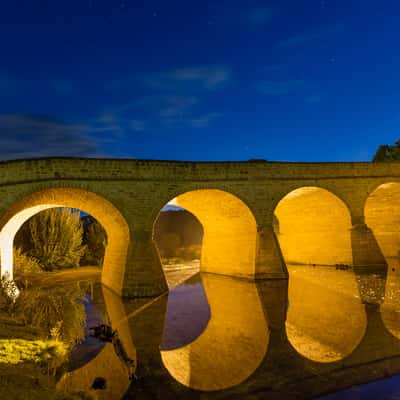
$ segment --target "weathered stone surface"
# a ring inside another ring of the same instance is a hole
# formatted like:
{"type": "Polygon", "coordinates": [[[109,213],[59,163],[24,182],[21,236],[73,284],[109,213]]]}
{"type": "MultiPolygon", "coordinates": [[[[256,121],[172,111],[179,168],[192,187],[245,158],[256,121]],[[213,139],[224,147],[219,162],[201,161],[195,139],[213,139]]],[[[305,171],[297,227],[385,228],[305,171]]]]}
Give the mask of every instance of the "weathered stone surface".
{"type": "MultiPolygon", "coordinates": [[[[293,190],[304,187],[324,188],[341,201],[352,222],[363,220],[365,203],[371,193],[383,183],[400,183],[400,163],[300,163],[254,162],[187,162],[136,160],[49,158],[0,162],[0,229],[4,226],[11,217],[25,208],[40,204],[58,204],[78,208],[91,214],[108,226],[109,236],[116,246],[107,250],[103,281],[116,292],[128,296],[153,296],[165,291],[167,287],[155,247],[151,237],[154,222],[162,207],[172,199],[199,191],[195,207],[193,198],[186,205],[189,209],[198,207],[209,194],[225,193],[222,199],[215,195],[214,220],[201,211],[204,230],[220,236],[219,250],[223,255],[234,254],[236,258],[236,265],[230,270],[221,265],[221,270],[208,263],[210,272],[254,278],[285,278],[287,274],[275,235],[271,231],[274,212],[280,201],[293,190]],[[230,231],[217,229],[220,218],[246,222],[247,228],[237,223],[230,231]],[[242,238],[235,243],[245,243],[242,249],[232,247],[234,237],[242,238]],[[225,200],[230,196],[233,202],[225,200]]],[[[316,197],[312,207],[323,215],[322,205],[316,197]]],[[[206,253],[201,257],[210,259],[206,253]]],[[[206,204],[211,204],[209,196],[206,204]]],[[[328,246],[326,254],[330,253],[328,246]]]]}

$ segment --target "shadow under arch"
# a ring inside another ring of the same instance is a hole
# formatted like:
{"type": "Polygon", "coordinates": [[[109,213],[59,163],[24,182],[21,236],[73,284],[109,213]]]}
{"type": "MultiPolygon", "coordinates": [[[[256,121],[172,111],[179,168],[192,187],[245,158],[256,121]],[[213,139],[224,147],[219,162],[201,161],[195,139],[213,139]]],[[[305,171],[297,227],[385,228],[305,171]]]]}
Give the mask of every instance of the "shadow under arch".
{"type": "Polygon", "coordinates": [[[203,227],[203,236],[201,254],[200,271],[205,272],[254,279],[255,273],[256,241],[257,230],[256,221],[249,207],[237,196],[219,189],[197,189],[180,194],[168,203],[184,208],[196,217],[203,227]]]}
{"type": "Polygon", "coordinates": [[[351,230],[352,227],[350,213],[344,202],[326,189],[315,187],[301,187],[287,194],[278,204],[274,213],[279,223],[278,239],[289,273],[289,287],[288,291],[289,305],[286,321],[286,329],[288,340],[298,353],[311,360],[319,362],[332,362],[340,360],[352,353],[364,337],[367,321],[364,306],[361,301],[356,276],[350,267],[352,263],[351,230]],[[337,265],[347,265],[346,270],[336,269],[337,265]]]}
{"type": "Polygon", "coordinates": [[[102,283],[121,295],[124,279],[129,242],[130,238],[129,227],[125,219],[114,205],[104,198],[92,192],[76,188],[49,188],[31,193],[15,203],[11,207],[0,219],[1,276],[7,273],[12,277],[13,273],[13,241],[16,233],[25,221],[40,211],[55,207],[65,207],[78,209],[86,212],[94,217],[103,227],[107,233],[108,241],[105,251],[102,274],[102,283]]]}
{"type": "Polygon", "coordinates": [[[261,363],[267,351],[269,340],[269,331],[263,308],[255,282],[221,276],[213,274],[202,273],[201,278],[210,309],[211,317],[204,331],[192,342],[180,348],[169,350],[161,350],[162,362],[172,377],[185,386],[198,390],[209,391],[222,390],[239,384],[246,380],[257,368],[261,363]]]}
{"type": "Polygon", "coordinates": [[[382,294],[384,297],[381,307],[381,315],[384,324],[391,334],[400,339],[400,182],[388,182],[380,185],[371,192],[365,203],[364,212],[366,225],[372,230],[381,251],[388,265],[385,288],[382,294]]]}

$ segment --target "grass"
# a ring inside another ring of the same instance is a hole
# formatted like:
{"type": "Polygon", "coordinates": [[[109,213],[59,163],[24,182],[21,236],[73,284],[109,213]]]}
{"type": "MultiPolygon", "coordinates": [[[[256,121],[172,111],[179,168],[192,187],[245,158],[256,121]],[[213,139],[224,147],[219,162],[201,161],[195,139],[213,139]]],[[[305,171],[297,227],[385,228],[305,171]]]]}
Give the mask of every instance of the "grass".
{"type": "Polygon", "coordinates": [[[70,394],[56,390],[56,384],[54,376],[50,373],[67,358],[68,345],[60,341],[40,339],[44,334],[41,330],[21,324],[21,322],[1,311],[0,313],[0,399],[15,400],[27,399],[32,400],[66,400],[93,399],[90,393],[70,394]]]}
{"type": "MultiPolygon", "coordinates": [[[[87,399],[93,398],[89,393],[73,394],[64,393],[56,389],[56,373],[67,359],[70,348],[73,342],[67,333],[74,327],[74,322],[78,321],[81,332],[81,320],[84,315],[84,308],[82,303],[76,299],[81,299],[81,294],[77,287],[72,284],[71,288],[64,286],[39,290],[35,288],[23,290],[24,300],[22,294],[18,300],[22,299],[23,303],[9,309],[0,297],[0,399],[57,400],[87,399]],[[57,335],[53,334],[54,326],[59,327],[59,315],[66,319],[67,334],[60,334],[59,329],[57,335]],[[43,321],[30,321],[30,315],[24,307],[31,307],[32,316],[38,318],[42,313],[43,321]],[[43,306],[46,312],[43,313],[43,306]]],[[[71,335],[76,333],[73,328],[71,335]]]]}
{"type": "Polygon", "coordinates": [[[61,357],[64,357],[67,353],[67,349],[63,342],[51,340],[39,340],[9,339],[2,339],[0,342],[0,363],[15,364],[26,362],[41,363],[46,362],[50,362],[61,357]]]}

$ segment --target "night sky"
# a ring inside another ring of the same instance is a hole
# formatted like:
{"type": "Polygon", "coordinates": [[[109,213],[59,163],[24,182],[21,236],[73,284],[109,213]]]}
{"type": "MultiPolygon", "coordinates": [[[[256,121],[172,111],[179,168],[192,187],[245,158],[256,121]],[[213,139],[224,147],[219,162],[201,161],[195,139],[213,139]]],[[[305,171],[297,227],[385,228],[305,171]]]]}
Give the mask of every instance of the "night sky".
{"type": "Polygon", "coordinates": [[[391,144],[400,138],[400,2],[381,0],[238,1],[118,0],[53,0],[43,1],[0,0],[0,159],[28,158],[42,156],[112,157],[181,160],[233,160],[264,159],[276,161],[370,161],[379,144],[391,144]]]}

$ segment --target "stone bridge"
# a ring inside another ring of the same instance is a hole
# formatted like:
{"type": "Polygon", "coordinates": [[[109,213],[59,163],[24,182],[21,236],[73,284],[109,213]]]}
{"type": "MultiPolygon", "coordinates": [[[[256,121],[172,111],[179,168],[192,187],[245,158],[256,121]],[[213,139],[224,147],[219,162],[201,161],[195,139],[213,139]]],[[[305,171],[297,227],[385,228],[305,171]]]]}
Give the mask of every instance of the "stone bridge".
{"type": "Polygon", "coordinates": [[[400,238],[398,233],[400,194],[400,163],[291,163],[258,161],[236,162],[188,162],[118,159],[46,158],[0,162],[0,230],[1,270],[3,275],[7,272],[12,276],[12,250],[15,233],[28,218],[43,209],[62,206],[80,209],[94,216],[105,228],[108,238],[102,276],[103,283],[115,292],[124,296],[154,296],[164,292],[167,288],[157,249],[153,239],[153,226],[161,209],[167,204],[172,202],[185,208],[197,217],[203,226],[204,232],[201,261],[201,271],[252,279],[288,279],[287,263],[340,265],[353,265],[356,273],[377,272],[385,274],[387,267],[387,258],[398,257],[400,238]]]}

